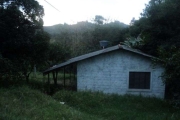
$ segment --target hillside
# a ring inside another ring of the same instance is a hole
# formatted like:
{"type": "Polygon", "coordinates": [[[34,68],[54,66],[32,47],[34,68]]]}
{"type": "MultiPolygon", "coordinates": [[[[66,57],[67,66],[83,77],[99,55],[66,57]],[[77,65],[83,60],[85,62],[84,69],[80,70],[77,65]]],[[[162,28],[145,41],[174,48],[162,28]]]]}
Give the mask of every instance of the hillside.
{"type": "MultiPolygon", "coordinates": [[[[95,29],[95,24],[87,21],[81,21],[83,22],[79,22],[76,24],[71,25],[65,24],[59,24],[51,26],[44,26],[44,30],[50,34],[52,35],[57,34],[59,34],[63,32],[78,32],[91,31],[95,29]]],[[[127,25],[118,21],[116,21],[114,22],[109,23],[103,25],[106,27],[108,26],[108,25],[113,27],[113,23],[114,24],[117,24],[114,27],[116,26],[117,27],[125,28],[129,25],[127,25]]]]}
{"type": "Polygon", "coordinates": [[[0,101],[0,120],[64,120],[62,119],[69,120],[69,119],[74,120],[99,120],[99,118],[81,112],[75,109],[70,107],[67,105],[63,105],[59,102],[48,96],[36,90],[33,90],[28,87],[23,86],[25,87],[12,88],[8,89],[2,88],[0,88],[0,96],[1,94],[0,101]]]}
{"type": "Polygon", "coordinates": [[[94,29],[94,25],[92,23],[88,22],[78,22],[78,23],[73,25],[63,24],[59,24],[51,26],[44,26],[44,30],[47,32],[52,35],[55,34],[59,34],[63,32],[73,32],[77,31],[81,32],[83,31],[90,30],[94,29]]]}
{"type": "Polygon", "coordinates": [[[70,58],[80,55],[84,54],[101,49],[99,43],[99,41],[104,40],[108,40],[109,42],[109,46],[111,46],[119,44],[119,43],[124,41],[127,37],[127,33],[128,25],[125,24],[118,21],[102,24],[97,24],[85,21],[83,22],[79,22],[76,24],[72,25],[64,24],[60,24],[52,26],[44,26],[44,30],[50,34],[51,38],[51,43],[59,44],[60,48],[65,49],[65,51],[69,50],[69,54],[70,58]]]}
{"type": "Polygon", "coordinates": [[[3,120],[63,120],[122,120],[128,119],[139,120],[178,120],[180,117],[180,113],[179,109],[174,108],[166,101],[154,98],[145,98],[141,96],[133,96],[127,95],[123,96],[113,95],[106,95],[101,93],[83,92],[78,92],[66,91],[62,90],[58,92],[52,97],[26,86],[20,87],[0,88],[0,119],[3,120]],[[65,104],[60,103],[65,101],[65,104]]]}

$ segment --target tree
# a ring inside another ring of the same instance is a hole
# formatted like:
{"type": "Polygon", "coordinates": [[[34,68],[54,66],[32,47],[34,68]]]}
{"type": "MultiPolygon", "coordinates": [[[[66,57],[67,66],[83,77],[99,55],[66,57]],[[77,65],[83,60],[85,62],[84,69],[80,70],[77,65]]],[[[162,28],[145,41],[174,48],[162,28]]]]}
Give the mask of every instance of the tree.
{"type": "Polygon", "coordinates": [[[166,87],[168,90],[167,95],[166,93],[166,97],[170,98],[174,98],[175,97],[177,99],[176,97],[179,97],[180,100],[180,79],[179,81],[180,75],[180,61],[179,63],[180,57],[180,49],[175,46],[171,46],[170,48],[166,49],[165,49],[161,47],[158,49],[159,57],[160,58],[162,59],[156,59],[156,62],[162,63],[161,64],[165,69],[164,74],[163,72],[162,77],[164,81],[165,84],[166,82],[166,87]]]}
{"type": "Polygon", "coordinates": [[[151,0],[147,6],[146,4],[146,7],[143,13],[142,14],[142,18],[138,21],[134,23],[134,27],[131,28],[137,28],[140,34],[141,32],[142,37],[145,38],[145,43],[146,43],[143,49],[145,51],[156,56],[157,56],[157,54],[159,46],[163,47],[164,48],[170,48],[168,47],[173,45],[177,46],[180,46],[179,40],[178,40],[180,37],[179,33],[180,19],[179,15],[180,15],[179,9],[180,5],[180,2],[176,0],[151,0]]]}
{"type": "Polygon", "coordinates": [[[37,65],[43,61],[46,55],[46,49],[48,49],[49,39],[48,34],[43,31],[43,22],[42,18],[44,14],[44,12],[43,7],[39,5],[37,1],[33,0],[0,0],[0,52],[1,54],[3,59],[7,59],[10,60],[13,65],[13,68],[16,68],[16,72],[17,71],[22,75],[26,77],[27,83],[28,81],[29,75],[34,65],[37,65]]]}
{"type": "Polygon", "coordinates": [[[133,26],[130,27],[131,34],[137,35],[139,34],[143,41],[144,45],[140,47],[141,49],[142,50],[146,52],[155,56],[159,57],[159,62],[161,62],[165,69],[165,72],[163,73],[163,77],[167,86],[171,85],[171,94],[178,93],[179,97],[180,95],[179,75],[180,71],[179,56],[180,56],[179,52],[180,44],[180,10],[179,12],[180,5],[180,1],[178,0],[151,0],[141,15],[143,15],[142,16],[139,21],[135,21],[133,25],[133,26]]]}
{"type": "Polygon", "coordinates": [[[133,17],[130,23],[130,26],[134,25],[135,20],[136,22],[135,17],[133,17]]]}
{"type": "Polygon", "coordinates": [[[69,48],[68,48],[62,44],[58,42],[54,42],[50,44],[50,47],[48,55],[49,54],[48,56],[50,57],[47,59],[48,61],[47,60],[49,67],[53,67],[52,66],[57,64],[58,63],[64,62],[64,61],[68,59],[70,55],[70,51],[69,48]]]}
{"type": "Polygon", "coordinates": [[[107,20],[103,17],[104,16],[99,15],[96,15],[94,19],[94,22],[99,25],[101,25],[105,23],[103,22],[107,20]]]}

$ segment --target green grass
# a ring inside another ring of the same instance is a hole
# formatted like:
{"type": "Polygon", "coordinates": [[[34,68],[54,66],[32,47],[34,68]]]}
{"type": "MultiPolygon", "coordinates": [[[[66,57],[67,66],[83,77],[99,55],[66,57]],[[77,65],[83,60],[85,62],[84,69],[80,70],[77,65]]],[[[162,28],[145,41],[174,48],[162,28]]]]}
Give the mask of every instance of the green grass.
{"type": "Polygon", "coordinates": [[[84,120],[180,120],[180,109],[173,108],[167,101],[155,98],[151,98],[139,96],[133,96],[129,95],[121,96],[113,94],[114,95],[109,95],[97,92],[96,93],[88,92],[77,92],[61,90],[57,92],[52,96],[49,96],[45,94],[44,90],[46,90],[45,86],[42,83],[42,75],[39,75],[35,78],[31,79],[29,84],[27,85],[25,81],[12,81],[8,81],[9,87],[3,87],[3,84],[0,84],[0,120],[40,120],[38,119],[45,120],[84,120]],[[66,102],[63,106],[60,102],[66,102]]]}
{"type": "Polygon", "coordinates": [[[100,118],[107,120],[159,120],[179,120],[180,118],[180,110],[176,109],[171,106],[165,101],[155,98],[149,98],[147,97],[145,98],[141,96],[135,96],[127,95],[123,96],[113,95],[105,95],[101,93],[83,92],[62,91],[58,91],[53,97],[57,100],[66,102],[66,104],[85,113],[90,114],[94,116],[98,116],[100,118]]]}
{"type": "Polygon", "coordinates": [[[6,88],[0,88],[0,120],[84,120],[86,119],[91,120],[98,119],[98,117],[85,113],[79,111],[66,105],[63,105],[58,102],[51,97],[44,94],[36,90],[33,90],[28,87],[22,86],[24,87],[6,88]]]}
{"type": "Polygon", "coordinates": [[[0,88],[0,120],[60,120],[179,120],[180,116],[180,110],[174,108],[168,103],[166,101],[154,98],[145,98],[141,96],[133,96],[127,95],[123,96],[115,95],[108,95],[100,93],[84,92],[78,92],[68,91],[62,90],[53,95],[52,97],[44,94],[37,89],[33,89],[24,85],[17,87],[18,86],[7,88],[0,88]],[[60,102],[65,102],[65,104],[60,104],[60,102]]]}

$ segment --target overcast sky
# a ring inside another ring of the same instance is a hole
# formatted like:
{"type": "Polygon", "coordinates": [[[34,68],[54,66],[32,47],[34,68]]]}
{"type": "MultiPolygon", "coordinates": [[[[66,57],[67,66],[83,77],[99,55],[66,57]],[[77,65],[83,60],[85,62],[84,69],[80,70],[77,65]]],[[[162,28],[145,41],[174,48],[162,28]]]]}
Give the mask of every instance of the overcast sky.
{"type": "Polygon", "coordinates": [[[145,9],[145,4],[149,4],[147,3],[151,0],[37,0],[44,8],[45,12],[44,21],[44,26],[50,26],[52,25],[61,23],[74,24],[81,21],[85,21],[87,20],[89,21],[97,15],[101,15],[110,21],[117,20],[126,24],[129,24],[132,18],[135,17],[136,20],[140,17],[140,13],[143,12],[144,7],[145,9]],[[54,8],[47,3],[48,2],[54,6],[56,8],[54,8]],[[57,8],[58,10],[54,9],[57,8]]]}

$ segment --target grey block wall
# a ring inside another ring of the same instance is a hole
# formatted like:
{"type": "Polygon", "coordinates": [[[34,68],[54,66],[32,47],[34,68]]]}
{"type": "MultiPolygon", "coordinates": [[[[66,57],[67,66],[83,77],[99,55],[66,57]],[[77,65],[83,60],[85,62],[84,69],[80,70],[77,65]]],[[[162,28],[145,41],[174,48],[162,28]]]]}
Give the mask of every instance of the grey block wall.
{"type": "Polygon", "coordinates": [[[160,76],[163,71],[163,67],[157,66],[153,68],[151,59],[149,58],[135,53],[119,49],[121,50],[118,50],[103,54],[86,59],[82,61],[79,61],[77,65],[77,88],[79,91],[83,90],[100,91],[106,93],[113,93],[122,95],[125,94],[133,94],[138,95],[140,94],[144,96],[151,96],[155,97],[164,98],[164,94],[165,88],[164,84],[163,84],[160,76]],[[150,90],[129,89],[129,72],[132,71],[138,71],[142,72],[146,71],[151,72],[151,77],[150,90]]]}

